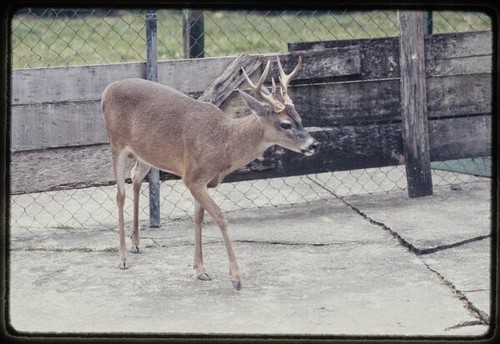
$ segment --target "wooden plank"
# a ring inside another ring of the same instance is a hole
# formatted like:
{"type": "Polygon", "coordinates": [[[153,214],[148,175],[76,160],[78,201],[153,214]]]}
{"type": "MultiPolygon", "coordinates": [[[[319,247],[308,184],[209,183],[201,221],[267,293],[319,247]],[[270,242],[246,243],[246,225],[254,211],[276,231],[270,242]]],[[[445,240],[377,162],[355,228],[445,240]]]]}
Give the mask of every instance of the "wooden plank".
{"type": "Polygon", "coordinates": [[[95,101],[55,103],[47,103],[37,106],[29,105],[13,106],[11,109],[11,151],[17,151],[50,148],[65,146],[85,145],[101,143],[107,143],[108,139],[101,113],[100,106],[100,99],[95,101]]]}
{"type": "MultiPolygon", "coordinates": [[[[104,88],[114,81],[129,78],[146,78],[146,63],[123,63],[117,64],[31,69],[21,69],[12,71],[12,105],[33,104],[89,100],[100,100],[104,88]]],[[[236,56],[198,59],[183,59],[158,62],[158,81],[163,84],[174,88],[186,94],[198,94],[202,92],[223,72],[236,56]]],[[[333,50],[331,54],[326,52],[317,56],[313,52],[301,53],[304,59],[304,66],[296,79],[317,78],[318,70],[324,73],[326,77],[351,75],[359,72],[359,67],[349,61],[357,61],[352,47],[333,50]]],[[[290,60],[286,55],[280,54],[286,67],[290,60]]],[[[265,58],[273,58],[276,54],[268,54],[265,58]]],[[[277,73],[274,65],[270,73],[277,73]]]]}
{"type": "Polygon", "coordinates": [[[127,78],[145,78],[146,74],[145,63],[127,63],[123,64],[96,65],[72,67],[58,67],[31,69],[22,69],[12,71],[12,92],[11,99],[12,105],[19,105],[47,103],[92,100],[100,100],[103,91],[106,86],[114,81],[127,78]]]}
{"type": "MultiPolygon", "coordinates": [[[[436,59],[441,59],[458,58],[472,56],[492,55],[492,31],[477,31],[475,32],[464,32],[426,35],[424,38],[426,48],[425,55],[425,60],[436,59]]],[[[386,38],[377,38],[344,40],[322,41],[317,41],[293,43],[288,43],[288,51],[311,50],[318,50],[349,46],[358,46],[362,47],[368,45],[389,47],[388,50],[392,50],[394,46],[390,43],[396,43],[395,48],[399,48],[399,37],[388,37],[386,38]]]]}
{"type": "Polygon", "coordinates": [[[289,91],[297,110],[301,116],[305,126],[323,126],[350,125],[383,121],[400,120],[399,80],[382,80],[378,81],[350,82],[326,84],[319,84],[291,87],[289,91]]]}
{"type": "Polygon", "coordinates": [[[223,71],[230,63],[234,60],[235,56],[229,56],[231,57],[194,59],[184,59],[165,61],[158,61],[159,81],[160,83],[174,88],[186,94],[199,94],[205,90],[223,71]]]}
{"type": "MultiPolygon", "coordinates": [[[[367,125],[401,120],[400,91],[400,83],[398,79],[357,81],[349,82],[325,83],[291,86],[289,90],[297,110],[301,116],[305,126],[367,125]]],[[[459,117],[491,113],[492,109],[491,97],[492,93],[491,74],[466,75],[433,77],[427,79],[427,96],[428,118],[459,117]]],[[[225,111],[241,116],[248,114],[246,104],[241,101],[238,93],[234,93],[224,105],[225,111]]]]}
{"type": "Polygon", "coordinates": [[[429,136],[431,161],[441,161],[477,157],[492,155],[492,115],[484,115],[482,116],[456,118],[438,119],[429,121],[429,136]]]}
{"type": "MultiPolygon", "coordinates": [[[[224,182],[269,178],[315,173],[404,164],[404,155],[402,149],[402,128],[400,123],[363,126],[344,126],[321,129],[310,129],[313,136],[321,142],[321,149],[314,157],[306,157],[288,150],[282,155],[270,155],[277,160],[266,161],[260,167],[256,166],[246,171],[239,171],[228,176],[224,182]]],[[[74,147],[11,153],[11,190],[13,194],[106,185],[114,185],[114,180],[108,144],[84,147],[74,147]]],[[[430,153],[432,161],[442,161],[491,155],[491,115],[471,117],[429,120],[430,153]]],[[[179,179],[173,176],[161,173],[161,179],[179,179]]],[[[134,160],[129,158],[127,169],[131,168],[134,160]]]]}
{"type": "Polygon", "coordinates": [[[478,31],[476,32],[454,33],[429,35],[425,39],[426,48],[425,57],[426,60],[438,60],[469,57],[472,56],[479,56],[492,55],[493,48],[492,33],[491,31],[478,31]]]}
{"type": "Polygon", "coordinates": [[[243,67],[248,74],[253,73],[262,63],[261,59],[244,54],[240,54],[234,61],[230,63],[223,73],[214,80],[197,100],[209,102],[219,107],[234,91],[245,79],[241,71],[243,67]]]}
{"type": "MultiPolygon", "coordinates": [[[[392,121],[401,119],[400,90],[399,80],[375,80],[371,81],[319,84],[290,87],[290,93],[298,111],[301,115],[306,126],[323,126],[344,125],[392,121]]],[[[428,118],[453,117],[458,117],[491,113],[492,109],[492,74],[476,74],[472,75],[444,76],[427,78],[427,104],[428,118]]]]}
{"type": "Polygon", "coordinates": [[[408,185],[408,193],[410,198],[432,195],[432,177],[430,165],[430,150],[428,132],[427,105],[424,52],[423,17],[422,12],[412,11],[398,11],[398,21],[400,32],[400,62],[401,84],[401,99],[403,134],[403,139],[406,173],[408,185]]]}
{"type": "Polygon", "coordinates": [[[484,114],[492,112],[492,74],[475,74],[471,75],[467,75],[449,76],[427,78],[427,106],[429,118],[456,117],[484,114]]]}
{"type": "Polygon", "coordinates": [[[58,189],[97,186],[114,182],[114,178],[111,160],[111,154],[109,150],[109,145],[96,145],[96,146],[64,148],[24,152],[19,152],[11,154],[10,176],[11,188],[11,194],[38,192],[54,190],[58,189]]]}
{"type": "Polygon", "coordinates": [[[349,46],[347,47],[333,48],[320,51],[303,51],[284,54],[269,54],[264,57],[270,58],[272,62],[267,80],[269,84],[273,78],[277,81],[279,77],[279,70],[274,57],[275,55],[279,56],[282,65],[285,72],[288,73],[296,67],[299,54],[302,58],[302,67],[292,81],[291,84],[304,83],[305,80],[308,83],[323,81],[327,81],[333,78],[344,77],[352,77],[361,73],[361,59],[359,46],[349,46]]]}
{"type": "MultiPolygon", "coordinates": [[[[432,76],[465,74],[476,73],[492,73],[492,33],[488,31],[477,32],[438,34],[425,37],[425,44],[426,76],[432,76]],[[480,63],[474,63],[470,61],[483,61],[480,63]]],[[[382,38],[347,40],[289,43],[288,47],[289,51],[309,50],[313,49],[319,51],[329,48],[351,46],[358,46],[362,55],[360,80],[399,77],[399,40],[397,36],[388,38],[382,38]]]]}
{"type": "Polygon", "coordinates": [[[465,75],[487,73],[492,73],[492,55],[485,55],[483,56],[472,56],[459,58],[441,59],[443,60],[435,59],[426,60],[426,76],[438,76],[461,75],[465,75]]]}
{"type": "Polygon", "coordinates": [[[360,64],[360,73],[356,76],[356,80],[366,80],[384,78],[395,78],[399,76],[399,54],[398,50],[399,44],[397,38],[377,38],[373,39],[351,40],[344,40],[312,42],[288,43],[288,51],[303,51],[311,49],[317,52],[327,49],[346,47],[358,47],[361,57],[360,64]]]}
{"type": "MultiPolygon", "coordinates": [[[[91,100],[100,100],[104,88],[114,81],[129,78],[146,78],[146,63],[128,63],[67,67],[13,70],[12,75],[12,105],[31,104],[91,100]]],[[[158,79],[160,83],[173,87],[184,93],[191,93],[202,92],[224,69],[234,57],[226,58],[213,58],[198,60],[184,60],[158,61],[158,79]]]]}

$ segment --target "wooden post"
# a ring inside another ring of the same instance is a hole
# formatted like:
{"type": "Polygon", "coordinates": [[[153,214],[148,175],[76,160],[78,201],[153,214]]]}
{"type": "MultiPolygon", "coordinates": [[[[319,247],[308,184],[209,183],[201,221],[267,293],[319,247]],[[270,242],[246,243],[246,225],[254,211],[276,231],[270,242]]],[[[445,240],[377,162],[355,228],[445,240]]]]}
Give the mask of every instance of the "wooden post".
{"type": "MultiPolygon", "coordinates": [[[[157,17],[156,10],[148,10],[146,14],[146,35],[147,49],[146,72],[146,76],[147,80],[156,81],[158,80],[157,60],[157,17]]],[[[160,190],[159,171],[152,167],[149,173],[149,204],[150,226],[156,228],[160,227],[160,190]]]]}
{"type": "Polygon", "coordinates": [[[224,70],[205,90],[198,98],[197,100],[209,102],[219,107],[223,104],[223,103],[234,91],[238,87],[245,81],[244,77],[241,71],[243,67],[249,76],[263,64],[260,58],[243,53],[237,56],[224,70]]]}
{"type": "Polygon", "coordinates": [[[405,157],[409,197],[413,198],[432,194],[432,181],[430,165],[430,155],[427,112],[424,43],[423,17],[422,12],[412,11],[398,11],[398,20],[400,32],[400,47],[401,99],[403,134],[403,142],[405,157]]]}
{"type": "Polygon", "coordinates": [[[203,11],[187,9],[183,11],[183,26],[184,48],[184,54],[185,58],[204,58],[204,18],[203,11]]]}

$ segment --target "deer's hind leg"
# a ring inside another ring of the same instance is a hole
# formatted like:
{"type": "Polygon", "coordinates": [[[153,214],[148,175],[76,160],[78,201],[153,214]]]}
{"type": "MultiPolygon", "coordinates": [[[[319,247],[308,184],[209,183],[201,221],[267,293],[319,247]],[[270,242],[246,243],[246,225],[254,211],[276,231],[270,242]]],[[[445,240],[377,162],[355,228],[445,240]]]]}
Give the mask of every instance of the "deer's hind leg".
{"type": "Polygon", "coordinates": [[[139,221],[139,206],[140,190],[142,182],[151,167],[144,163],[139,160],[138,159],[135,165],[131,171],[131,177],[133,185],[133,227],[131,237],[132,242],[132,246],[131,251],[134,253],[139,253],[140,236],[139,221]]]}
{"type": "Polygon", "coordinates": [[[192,277],[205,281],[210,281],[211,279],[207,273],[204,266],[202,248],[202,228],[205,210],[201,206],[194,198],[195,210],[194,214],[195,230],[195,244],[194,263],[195,275],[192,277]]]}
{"type": "Polygon", "coordinates": [[[117,188],[116,198],[118,210],[119,234],[119,253],[121,261],[119,267],[123,270],[128,268],[125,238],[124,219],[125,186],[125,172],[127,155],[128,153],[126,149],[111,145],[113,165],[117,188]]]}

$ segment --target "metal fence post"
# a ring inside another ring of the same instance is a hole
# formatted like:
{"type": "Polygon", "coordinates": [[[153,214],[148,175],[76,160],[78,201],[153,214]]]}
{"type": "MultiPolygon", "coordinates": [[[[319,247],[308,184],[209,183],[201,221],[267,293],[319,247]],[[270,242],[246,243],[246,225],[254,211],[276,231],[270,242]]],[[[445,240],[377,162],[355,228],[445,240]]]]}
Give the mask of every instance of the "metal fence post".
{"type": "Polygon", "coordinates": [[[183,26],[184,48],[184,54],[185,58],[204,58],[204,15],[202,10],[195,10],[187,9],[183,11],[183,26]]]}
{"type": "Polygon", "coordinates": [[[400,61],[401,99],[403,134],[403,141],[409,197],[414,198],[428,195],[432,195],[432,178],[430,164],[430,151],[428,127],[426,87],[424,44],[423,13],[416,11],[398,11],[398,20],[400,32],[400,61]]]}
{"type": "MultiPolygon", "coordinates": [[[[146,76],[147,80],[156,81],[158,80],[157,60],[157,17],[156,10],[148,10],[146,14],[146,35],[147,49],[146,72],[146,76]]],[[[159,171],[152,167],[149,173],[149,203],[150,227],[156,228],[160,227],[160,190],[159,171]]]]}
{"type": "Polygon", "coordinates": [[[424,35],[429,35],[433,34],[433,15],[432,11],[426,11],[423,13],[424,27],[424,35]]]}

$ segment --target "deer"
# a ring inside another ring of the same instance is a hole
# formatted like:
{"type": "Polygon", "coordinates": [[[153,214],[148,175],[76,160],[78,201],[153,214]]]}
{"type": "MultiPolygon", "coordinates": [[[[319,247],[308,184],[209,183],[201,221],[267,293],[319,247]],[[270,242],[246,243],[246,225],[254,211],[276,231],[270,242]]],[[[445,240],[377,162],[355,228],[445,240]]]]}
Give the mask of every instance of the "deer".
{"type": "Polygon", "coordinates": [[[271,146],[277,145],[309,157],[319,150],[319,144],[302,125],[302,121],[288,93],[289,82],[298,72],[302,64],[302,59],[299,55],[297,66],[289,74],[285,73],[278,56],[277,61],[279,72],[280,95],[273,77],[271,91],[263,85],[269,72],[271,60],[269,59],[257,83],[253,83],[243,67],[241,71],[255,97],[237,88],[239,94],[251,110],[251,115],[238,118],[225,113],[213,104],[192,98],[179,91],[159,83],[137,78],[115,81],[107,86],[102,94],[101,108],[108,134],[114,174],[117,188],[116,199],[118,211],[120,269],[129,269],[125,239],[124,216],[126,161],[130,153],[137,159],[131,171],[133,190],[133,221],[131,235],[132,253],[139,253],[140,236],[139,223],[139,196],[141,184],[151,167],[167,172],[181,178],[194,200],[195,247],[194,251],[193,278],[204,281],[212,280],[204,266],[202,248],[202,227],[205,211],[209,214],[220,230],[229,260],[229,273],[233,288],[241,290],[241,275],[235,254],[228,233],[228,223],[223,212],[209,194],[207,189],[218,186],[226,175],[244,166],[259,157],[271,146]]]}

